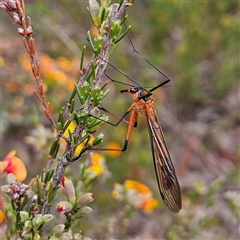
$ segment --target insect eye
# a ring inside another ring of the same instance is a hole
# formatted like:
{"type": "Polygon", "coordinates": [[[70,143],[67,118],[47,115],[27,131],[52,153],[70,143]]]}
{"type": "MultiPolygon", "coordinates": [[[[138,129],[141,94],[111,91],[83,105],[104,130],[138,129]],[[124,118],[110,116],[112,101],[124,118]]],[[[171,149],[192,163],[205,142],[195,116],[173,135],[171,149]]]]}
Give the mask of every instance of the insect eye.
{"type": "Polygon", "coordinates": [[[139,91],[140,90],[136,87],[134,87],[130,89],[131,94],[132,93],[135,93],[139,91]]]}
{"type": "Polygon", "coordinates": [[[147,91],[142,90],[141,92],[140,90],[139,97],[139,98],[144,99],[146,98],[148,101],[150,94],[151,96],[151,93],[147,91]]]}
{"type": "Polygon", "coordinates": [[[139,94],[139,98],[143,98],[145,95],[145,94],[142,90],[139,94]]]}

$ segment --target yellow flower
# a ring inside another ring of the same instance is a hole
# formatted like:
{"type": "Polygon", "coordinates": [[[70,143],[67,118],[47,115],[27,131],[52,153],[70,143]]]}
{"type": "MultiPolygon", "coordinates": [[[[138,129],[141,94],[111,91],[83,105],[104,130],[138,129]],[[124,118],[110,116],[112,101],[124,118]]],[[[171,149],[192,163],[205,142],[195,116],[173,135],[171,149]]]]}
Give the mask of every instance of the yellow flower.
{"type": "Polygon", "coordinates": [[[70,132],[73,132],[74,128],[75,130],[76,124],[73,122],[71,122],[64,134],[66,137],[69,137],[68,129],[70,132]]]}
{"type": "Polygon", "coordinates": [[[27,174],[26,168],[23,162],[19,158],[15,157],[16,151],[14,150],[10,152],[9,152],[7,156],[0,162],[0,177],[3,177],[4,174],[8,174],[11,173],[16,177],[18,181],[22,181],[26,178],[27,174]]]}
{"type": "Polygon", "coordinates": [[[114,183],[112,192],[112,196],[113,198],[118,200],[123,199],[124,195],[123,197],[124,193],[124,186],[118,183],[114,183]]]}
{"type": "Polygon", "coordinates": [[[101,154],[95,153],[91,153],[91,159],[92,165],[87,169],[91,172],[95,172],[97,176],[99,176],[103,174],[104,168],[104,159],[101,154]]]}
{"type": "Polygon", "coordinates": [[[150,188],[143,184],[137,181],[131,180],[126,180],[124,184],[127,189],[135,189],[137,192],[142,193],[148,194],[152,194],[151,190],[150,189],[150,188]]]}
{"type": "Polygon", "coordinates": [[[120,195],[118,191],[114,189],[112,192],[112,197],[115,199],[119,199],[120,195]]]}
{"type": "Polygon", "coordinates": [[[157,208],[159,204],[157,200],[153,198],[152,197],[152,192],[149,187],[137,181],[131,180],[126,180],[123,186],[117,183],[114,184],[114,188],[112,192],[112,195],[115,199],[120,200],[124,200],[129,204],[133,206],[134,208],[141,209],[146,213],[151,213],[153,209],[157,208]]]}
{"type": "MultiPolygon", "coordinates": [[[[68,138],[69,138],[69,134],[68,129],[71,132],[73,132],[76,126],[77,125],[73,122],[71,122],[67,129],[64,133],[64,135],[68,138]]],[[[86,142],[85,140],[84,142],[77,146],[75,153],[75,156],[78,156],[82,150],[86,142]]],[[[92,143],[94,140],[95,139],[94,136],[91,135],[91,139],[90,137],[89,143],[92,143]]],[[[62,138],[61,142],[62,141],[65,146],[66,144],[65,139],[64,141],[62,138]]]]}
{"type": "Polygon", "coordinates": [[[151,198],[145,202],[142,207],[143,211],[146,213],[150,213],[156,208],[160,205],[159,204],[157,200],[153,198],[151,198]]]}

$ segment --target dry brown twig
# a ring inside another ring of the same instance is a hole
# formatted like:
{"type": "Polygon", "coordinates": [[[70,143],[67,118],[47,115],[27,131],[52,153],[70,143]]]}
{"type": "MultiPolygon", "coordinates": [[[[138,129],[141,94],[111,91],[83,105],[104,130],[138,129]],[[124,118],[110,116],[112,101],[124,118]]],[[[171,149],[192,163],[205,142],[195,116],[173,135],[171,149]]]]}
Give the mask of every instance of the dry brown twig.
{"type": "Polygon", "coordinates": [[[33,31],[30,17],[27,17],[27,21],[26,22],[25,11],[25,5],[24,0],[9,0],[5,2],[1,2],[1,7],[5,9],[8,14],[14,19],[14,24],[20,25],[19,26],[18,31],[19,35],[23,36],[23,42],[26,50],[30,57],[30,61],[32,70],[32,72],[36,81],[37,86],[34,92],[42,105],[45,114],[56,130],[58,128],[57,127],[51,113],[51,108],[50,103],[46,101],[44,94],[43,86],[43,82],[40,76],[40,63],[36,60],[35,55],[35,41],[32,35],[33,31]]]}

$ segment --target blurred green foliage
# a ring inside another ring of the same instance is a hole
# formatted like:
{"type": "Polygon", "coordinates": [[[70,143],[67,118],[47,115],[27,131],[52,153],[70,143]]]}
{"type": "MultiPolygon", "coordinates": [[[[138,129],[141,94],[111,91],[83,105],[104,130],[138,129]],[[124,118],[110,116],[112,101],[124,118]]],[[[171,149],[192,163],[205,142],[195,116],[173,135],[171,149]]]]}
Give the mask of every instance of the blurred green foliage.
{"type": "MultiPolygon", "coordinates": [[[[106,152],[108,175],[94,185],[96,199],[93,212],[89,219],[89,223],[81,223],[92,238],[107,239],[114,238],[131,239],[136,238],[147,239],[235,239],[239,238],[238,226],[239,218],[236,213],[239,208],[239,133],[238,128],[240,121],[239,104],[239,1],[176,1],[172,2],[162,1],[136,1],[127,13],[129,16],[126,22],[132,26],[130,34],[136,49],[171,78],[169,86],[155,91],[156,106],[165,135],[166,141],[175,166],[182,190],[183,200],[183,208],[179,214],[173,215],[166,210],[163,205],[151,215],[145,215],[139,211],[134,212],[129,216],[121,216],[122,209],[127,206],[119,205],[111,196],[112,185],[115,181],[122,183],[127,179],[139,180],[152,188],[157,199],[161,202],[155,179],[146,122],[140,117],[138,128],[132,132],[128,150],[115,159],[106,152]]],[[[38,153],[23,141],[25,136],[31,134],[27,129],[34,128],[41,122],[48,128],[47,121],[39,108],[33,92],[33,81],[30,73],[21,66],[19,56],[24,53],[21,40],[15,37],[15,29],[4,14],[1,29],[3,46],[2,55],[5,64],[1,66],[3,80],[1,97],[3,106],[0,110],[2,118],[2,157],[11,149],[15,147],[31,167],[29,178],[33,177],[45,164],[49,147],[47,143],[38,153]],[[34,165],[36,169],[32,169],[32,155],[39,159],[34,165]]],[[[35,1],[27,4],[28,12],[32,19],[38,52],[45,53],[50,60],[45,69],[51,69],[53,59],[56,65],[67,78],[63,81],[60,77],[57,82],[46,79],[47,97],[54,107],[53,112],[57,113],[68,98],[71,86],[67,85],[69,79],[77,79],[79,70],[77,60],[71,60],[73,64],[69,71],[61,67],[58,58],[63,57],[70,59],[80,59],[82,46],[87,45],[87,60],[92,53],[86,39],[87,31],[92,25],[86,10],[87,2],[64,2],[60,1],[50,2],[35,1]]],[[[163,78],[159,72],[134,53],[127,37],[110,59],[111,63],[125,72],[146,88],[157,85],[163,78]]],[[[110,112],[120,115],[131,105],[131,98],[120,95],[119,90],[128,87],[118,84],[109,83],[110,92],[103,104],[110,112]]],[[[102,131],[105,136],[102,146],[112,141],[123,145],[126,127],[123,122],[116,130],[106,124],[102,131]]],[[[128,79],[108,67],[108,74],[115,79],[130,83],[128,79]]],[[[112,117],[111,122],[117,122],[112,117]]]]}

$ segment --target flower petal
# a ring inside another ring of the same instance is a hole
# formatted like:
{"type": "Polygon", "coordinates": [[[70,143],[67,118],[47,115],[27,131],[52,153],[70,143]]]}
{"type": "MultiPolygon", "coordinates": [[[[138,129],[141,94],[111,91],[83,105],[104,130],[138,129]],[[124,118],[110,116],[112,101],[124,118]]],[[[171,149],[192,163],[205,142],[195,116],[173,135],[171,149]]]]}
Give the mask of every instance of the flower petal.
{"type": "Polygon", "coordinates": [[[1,209],[0,211],[0,223],[2,223],[5,219],[5,215],[1,209]]]}
{"type": "Polygon", "coordinates": [[[137,181],[131,180],[126,180],[124,184],[127,189],[134,189],[138,191],[140,193],[145,193],[147,194],[152,193],[150,189],[146,185],[141,183],[137,181]]]}
{"type": "Polygon", "coordinates": [[[18,181],[22,181],[26,178],[27,174],[26,168],[23,162],[19,158],[15,157],[16,151],[12,151],[4,158],[0,167],[0,176],[1,174],[1,169],[4,165],[5,166],[3,172],[8,173],[6,174],[12,173],[16,177],[18,181]]]}
{"type": "Polygon", "coordinates": [[[160,205],[159,204],[157,200],[153,198],[150,199],[144,203],[142,207],[144,212],[149,214],[150,213],[156,208],[160,205]]]}

